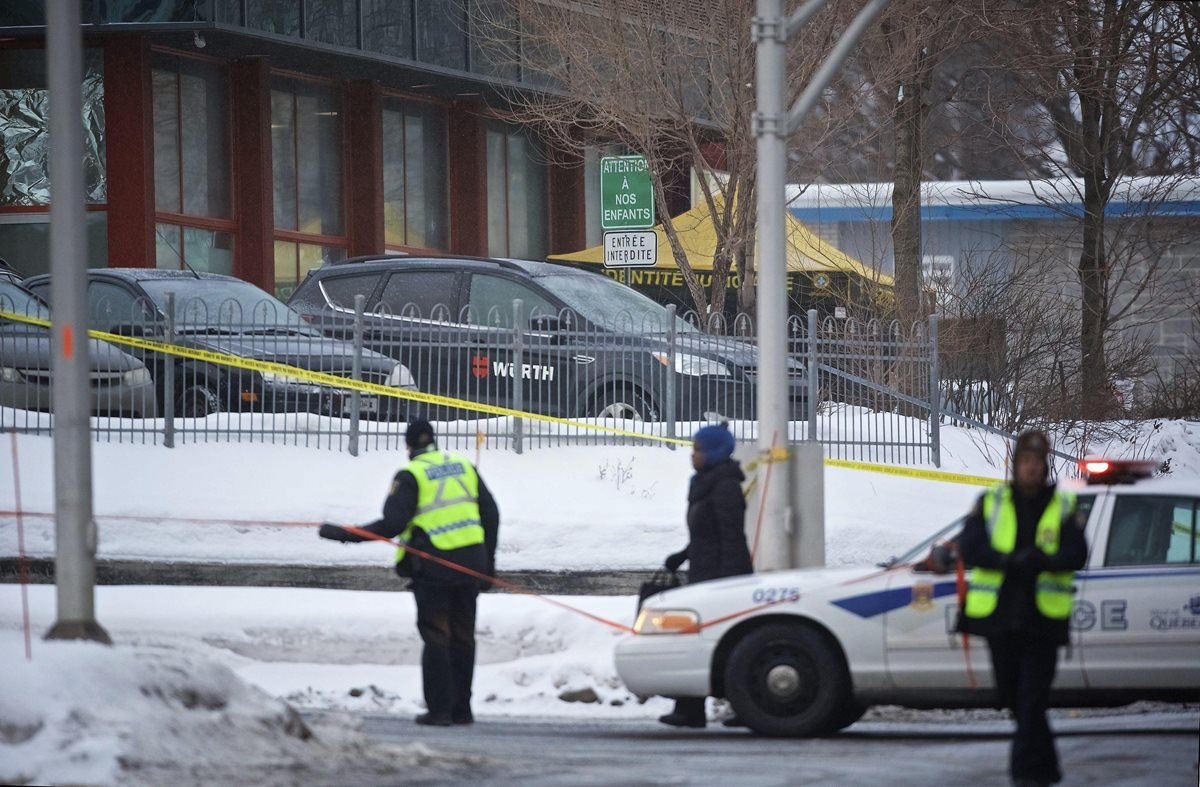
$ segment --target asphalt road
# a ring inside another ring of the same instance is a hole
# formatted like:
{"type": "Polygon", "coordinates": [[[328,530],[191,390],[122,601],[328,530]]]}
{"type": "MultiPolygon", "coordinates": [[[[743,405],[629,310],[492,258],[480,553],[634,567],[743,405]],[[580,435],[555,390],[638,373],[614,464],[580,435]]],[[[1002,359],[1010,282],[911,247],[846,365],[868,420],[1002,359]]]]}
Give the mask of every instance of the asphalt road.
{"type": "MultiPolygon", "coordinates": [[[[378,742],[420,742],[434,752],[449,755],[456,765],[440,775],[418,780],[422,784],[523,785],[732,785],[752,787],[807,785],[921,785],[951,784],[990,787],[1010,784],[1006,772],[1011,724],[1006,721],[951,720],[931,714],[931,721],[861,722],[832,737],[801,740],[769,739],[711,724],[707,730],[676,730],[651,722],[593,722],[557,719],[482,719],[470,727],[430,728],[417,726],[408,718],[369,716],[363,720],[367,734],[378,742]]],[[[1200,757],[1200,713],[1191,712],[1054,719],[1066,786],[1099,785],[1114,787],[1196,787],[1198,780],[1197,762],[1200,757]]]]}

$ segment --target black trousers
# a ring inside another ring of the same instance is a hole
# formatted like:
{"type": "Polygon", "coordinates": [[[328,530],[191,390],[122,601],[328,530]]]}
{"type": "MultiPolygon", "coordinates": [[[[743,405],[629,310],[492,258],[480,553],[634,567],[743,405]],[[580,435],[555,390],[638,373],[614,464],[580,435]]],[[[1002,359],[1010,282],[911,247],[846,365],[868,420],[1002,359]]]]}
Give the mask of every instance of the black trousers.
{"type": "Polygon", "coordinates": [[[438,584],[413,581],[412,592],[417,606],[417,627],[423,642],[422,671],[424,697],[429,713],[434,717],[461,721],[472,718],[471,691],[475,659],[475,624],[478,589],[475,584],[438,584]]]}
{"type": "Polygon", "coordinates": [[[1058,645],[1049,640],[1023,637],[1019,634],[987,637],[1000,703],[1011,711],[1016,723],[1016,729],[1011,747],[1009,771],[1012,779],[1056,784],[1062,777],[1052,733],[1047,718],[1050,688],[1056,671],[1058,645]]]}

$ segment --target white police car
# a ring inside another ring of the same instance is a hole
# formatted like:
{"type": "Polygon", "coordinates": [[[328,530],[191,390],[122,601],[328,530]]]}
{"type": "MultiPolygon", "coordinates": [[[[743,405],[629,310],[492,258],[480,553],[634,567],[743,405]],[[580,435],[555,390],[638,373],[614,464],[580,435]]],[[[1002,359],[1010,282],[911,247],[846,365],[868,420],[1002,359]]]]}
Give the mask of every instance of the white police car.
{"type": "MultiPolygon", "coordinates": [[[[807,736],[839,730],[857,721],[871,704],[898,704],[916,708],[992,706],[990,661],[985,640],[954,634],[960,579],[955,572],[936,574],[923,559],[934,546],[958,534],[961,522],[954,523],[906,554],[880,567],[789,570],[707,582],[668,591],[647,599],[631,634],[617,642],[616,669],[630,690],[640,695],[725,697],[750,729],[771,736],[807,736]]],[[[1085,463],[1089,482],[1075,485],[1080,509],[1087,517],[1088,563],[1077,575],[1077,594],[1071,626],[1071,647],[1062,649],[1051,701],[1058,706],[1117,705],[1141,699],[1196,701],[1200,692],[1200,483],[1167,478],[1150,478],[1146,463],[1092,461],[1085,463]]]]}

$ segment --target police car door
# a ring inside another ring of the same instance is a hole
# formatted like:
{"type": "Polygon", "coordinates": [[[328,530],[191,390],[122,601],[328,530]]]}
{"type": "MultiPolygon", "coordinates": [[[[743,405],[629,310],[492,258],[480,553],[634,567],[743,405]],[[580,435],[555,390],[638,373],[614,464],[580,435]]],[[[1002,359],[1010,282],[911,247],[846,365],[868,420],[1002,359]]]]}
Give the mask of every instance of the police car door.
{"type": "Polygon", "coordinates": [[[558,415],[565,415],[563,397],[564,375],[569,369],[562,361],[565,351],[556,340],[557,332],[532,329],[547,318],[557,319],[558,309],[537,292],[516,280],[488,273],[472,273],[469,278],[464,320],[472,325],[470,339],[470,373],[473,398],[506,407],[520,406],[525,411],[558,415]],[[520,324],[515,324],[516,316],[514,303],[521,300],[520,324]]]}
{"type": "Polygon", "coordinates": [[[1200,686],[1200,544],[1198,537],[1200,498],[1173,489],[1156,495],[1124,490],[1107,496],[1105,511],[1097,512],[1108,526],[1097,531],[1097,543],[1091,544],[1092,559],[1088,570],[1080,573],[1081,597],[1076,607],[1074,623],[1081,636],[1082,659],[1090,687],[1138,688],[1200,686]]]}

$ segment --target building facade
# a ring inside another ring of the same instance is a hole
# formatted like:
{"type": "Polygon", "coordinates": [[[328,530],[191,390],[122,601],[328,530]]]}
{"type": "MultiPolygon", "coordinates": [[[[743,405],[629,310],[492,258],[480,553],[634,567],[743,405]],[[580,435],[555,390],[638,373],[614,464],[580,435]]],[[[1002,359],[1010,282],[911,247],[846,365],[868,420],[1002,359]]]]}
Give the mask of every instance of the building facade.
{"type": "MultiPolygon", "coordinates": [[[[584,156],[548,148],[534,129],[508,122],[501,115],[512,92],[553,89],[541,75],[519,63],[494,63],[480,40],[495,33],[479,29],[483,0],[82,0],[88,265],[186,267],[236,275],[286,298],[311,267],[344,257],[395,251],[538,258],[587,246],[590,215],[599,211],[594,178],[585,178],[584,156]]],[[[48,271],[49,187],[44,3],[39,0],[5,0],[0,11],[0,256],[25,276],[48,271]]]]}

